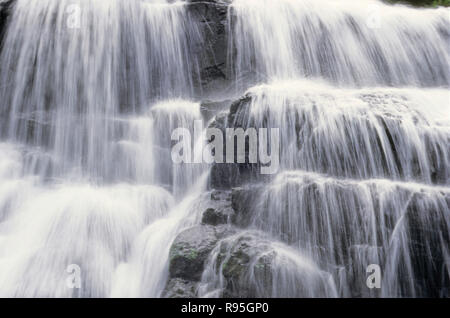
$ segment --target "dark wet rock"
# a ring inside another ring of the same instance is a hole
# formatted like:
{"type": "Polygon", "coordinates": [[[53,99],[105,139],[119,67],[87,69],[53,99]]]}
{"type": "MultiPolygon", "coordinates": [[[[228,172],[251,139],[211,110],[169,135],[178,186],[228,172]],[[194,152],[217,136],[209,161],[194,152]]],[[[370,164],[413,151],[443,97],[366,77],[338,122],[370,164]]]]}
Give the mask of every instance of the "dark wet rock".
{"type": "Polygon", "coordinates": [[[208,256],[219,240],[232,232],[232,230],[226,226],[221,226],[217,227],[206,225],[200,225],[186,230],[177,236],[170,250],[169,259],[170,257],[169,272],[171,278],[181,278],[192,281],[196,281],[200,280],[203,269],[204,263],[208,256]]]}
{"type": "MultiPolygon", "coordinates": [[[[214,189],[224,189],[229,190],[234,186],[240,183],[240,170],[238,164],[230,163],[216,163],[213,164],[209,178],[209,186],[214,189]]],[[[223,150],[223,157],[225,161],[226,155],[226,150],[225,131],[228,124],[228,118],[229,116],[227,112],[222,112],[216,116],[215,120],[210,124],[209,128],[217,128],[221,130],[223,134],[224,145],[223,150]]]]}
{"type": "Polygon", "coordinates": [[[227,63],[227,47],[228,43],[227,34],[228,21],[227,16],[229,1],[222,1],[218,0],[212,1],[199,1],[191,0],[188,8],[189,12],[195,21],[199,21],[201,25],[201,31],[204,39],[203,43],[198,43],[196,49],[199,57],[201,81],[199,85],[203,91],[203,94],[207,95],[211,92],[221,91],[225,87],[229,85],[228,81],[230,72],[227,63]]]}
{"type": "Polygon", "coordinates": [[[335,295],[334,286],[331,280],[331,274],[322,270],[302,254],[298,254],[287,246],[274,241],[263,233],[256,231],[243,231],[220,241],[218,245],[212,252],[202,277],[201,287],[199,291],[201,296],[209,295],[218,297],[233,298],[297,297],[328,297],[335,295]]]}
{"type": "Polygon", "coordinates": [[[169,269],[171,277],[177,277],[194,280],[199,279],[199,273],[202,270],[204,261],[210,252],[214,247],[217,241],[214,228],[210,226],[199,226],[187,230],[183,232],[177,237],[170,250],[170,267],[169,269]]]}
{"type": "Polygon", "coordinates": [[[162,296],[165,298],[193,298],[197,297],[196,292],[196,282],[191,281],[178,278],[174,278],[169,280],[164,291],[163,290],[162,296]]]}
{"type": "MultiPolygon", "coordinates": [[[[214,116],[219,115],[219,119],[216,118],[213,123],[217,126],[216,122],[220,122],[220,118],[225,117],[226,117],[227,113],[226,112],[229,108],[232,102],[231,100],[216,101],[206,100],[201,103],[201,111],[205,121],[207,121],[211,120],[214,116]]],[[[222,128],[220,127],[214,127],[217,128],[222,128]]]]}
{"type": "Polygon", "coordinates": [[[203,213],[202,220],[202,224],[204,224],[216,226],[216,225],[232,223],[235,218],[235,212],[232,207],[231,198],[231,191],[223,191],[213,190],[211,193],[210,207],[207,208],[203,213]]]}
{"type": "MultiPolygon", "coordinates": [[[[238,163],[237,152],[237,141],[234,142],[234,158],[233,163],[218,163],[214,164],[211,170],[209,182],[210,187],[216,189],[229,189],[233,187],[238,187],[246,184],[257,183],[271,177],[270,176],[260,174],[260,164],[249,161],[249,137],[245,138],[245,162],[238,163]]],[[[227,141],[226,128],[241,129],[245,132],[249,128],[261,128],[259,127],[254,127],[248,122],[251,96],[247,95],[232,103],[227,113],[222,112],[216,116],[215,120],[211,123],[210,127],[217,128],[222,131],[224,144],[223,151],[223,158],[226,158],[227,148],[227,141]]]]}
{"type": "Polygon", "coordinates": [[[211,208],[208,208],[203,214],[202,220],[202,224],[207,224],[215,226],[220,224],[224,224],[228,223],[228,219],[229,219],[228,215],[222,213],[222,211],[211,208]]]}
{"type": "Polygon", "coordinates": [[[250,103],[252,98],[251,95],[247,94],[231,104],[229,112],[228,121],[230,126],[235,128],[239,127],[243,128],[247,128],[249,116],[250,107],[250,103]]]}
{"type": "Polygon", "coordinates": [[[221,191],[215,190],[211,192],[211,200],[214,201],[231,202],[231,195],[230,191],[221,191]]]}
{"type": "Polygon", "coordinates": [[[270,292],[270,288],[272,285],[272,270],[271,266],[275,253],[271,250],[269,245],[260,244],[255,242],[253,237],[249,236],[244,236],[237,242],[233,248],[231,256],[223,263],[222,270],[222,274],[227,283],[222,297],[229,298],[245,298],[260,297],[260,290],[266,290],[270,292]],[[259,286],[256,286],[249,281],[249,272],[253,272],[254,277],[259,286]]]}
{"type": "Polygon", "coordinates": [[[450,245],[450,226],[446,221],[446,216],[450,211],[449,205],[450,195],[443,194],[442,200],[431,201],[426,193],[415,193],[411,198],[405,216],[406,231],[409,235],[406,246],[411,256],[413,274],[415,278],[416,289],[420,294],[417,296],[424,297],[450,297],[450,277],[448,274],[449,266],[448,251],[445,247],[450,245]]]}
{"type": "Polygon", "coordinates": [[[237,164],[228,164],[225,163],[221,164],[214,164],[211,169],[209,180],[210,187],[216,189],[229,189],[234,186],[239,185],[241,180],[239,172],[239,168],[237,164]]]}
{"type": "MultiPolygon", "coordinates": [[[[433,0],[385,0],[386,2],[391,3],[397,3],[415,6],[418,7],[436,6],[438,5],[437,1],[433,0]]],[[[447,6],[449,6],[449,4],[444,1],[441,1],[440,5],[447,6]]]]}
{"type": "Polygon", "coordinates": [[[262,190],[263,184],[254,184],[244,187],[238,187],[232,189],[231,197],[231,201],[232,207],[236,214],[235,218],[233,220],[234,224],[240,227],[244,227],[248,226],[251,222],[252,213],[251,212],[253,208],[261,190],[262,190]]]}
{"type": "Polygon", "coordinates": [[[10,15],[11,10],[13,3],[14,5],[15,0],[0,0],[0,43],[3,42],[3,38],[7,22],[10,15]]]}

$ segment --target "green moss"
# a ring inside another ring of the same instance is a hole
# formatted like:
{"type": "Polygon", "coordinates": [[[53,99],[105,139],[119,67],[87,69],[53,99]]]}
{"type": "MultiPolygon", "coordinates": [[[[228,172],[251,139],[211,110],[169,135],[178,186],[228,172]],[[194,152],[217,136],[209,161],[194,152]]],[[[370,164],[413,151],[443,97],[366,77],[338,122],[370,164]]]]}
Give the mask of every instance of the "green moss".
{"type": "Polygon", "coordinates": [[[169,256],[170,260],[171,263],[173,259],[180,255],[181,247],[177,246],[178,245],[173,245],[170,250],[169,256]]]}
{"type": "Polygon", "coordinates": [[[229,261],[222,265],[222,273],[224,277],[229,278],[239,278],[242,273],[242,271],[244,267],[238,262],[232,259],[229,260],[229,261]]]}
{"type": "Polygon", "coordinates": [[[188,255],[187,253],[186,257],[191,260],[195,260],[198,256],[198,251],[194,249],[190,249],[188,255]]]}
{"type": "Polygon", "coordinates": [[[387,2],[392,3],[402,3],[414,5],[414,6],[431,7],[446,6],[446,7],[450,6],[450,0],[387,0],[387,2]]]}

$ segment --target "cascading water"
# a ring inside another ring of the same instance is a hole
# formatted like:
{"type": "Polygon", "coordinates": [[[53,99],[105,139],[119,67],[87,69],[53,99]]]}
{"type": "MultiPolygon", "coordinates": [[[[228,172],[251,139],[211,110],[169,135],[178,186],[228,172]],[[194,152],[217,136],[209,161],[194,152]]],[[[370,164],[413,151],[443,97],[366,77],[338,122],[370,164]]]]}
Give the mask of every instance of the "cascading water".
{"type": "Polygon", "coordinates": [[[235,116],[233,125],[248,127],[254,126],[280,129],[281,141],[281,166],[286,169],[301,169],[329,174],[341,177],[374,178],[389,177],[393,179],[416,180],[428,183],[436,182],[448,184],[450,177],[450,150],[447,143],[450,135],[449,126],[450,122],[447,115],[449,94],[447,90],[441,89],[426,90],[405,88],[401,89],[388,88],[338,89],[328,85],[311,81],[283,81],[251,88],[247,93],[250,102],[243,102],[239,113],[235,116]]]}
{"type": "Polygon", "coordinates": [[[449,54],[448,9],[444,8],[435,10],[419,10],[401,6],[389,6],[374,0],[355,1],[349,0],[336,1],[332,0],[314,1],[310,0],[234,0],[230,8],[230,31],[233,35],[230,39],[230,59],[234,62],[235,76],[239,78],[251,74],[258,80],[263,80],[277,78],[322,77],[339,84],[354,85],[395,85],[450,86],[450,76],[448,71],[450,59],[449,54]]]}
{"type": "MultiPolygon", "coordinates": [[[[238,226],[212,248],[196,286],[196,297],[361,297],[448,296],[450,283],[450,137],[449,8],[415,9],[404,6],[390,6],[374,0],[232,0],[227,13],[228,66],[238,92],[246,90],[245,97],[233,104],[227,116],[229,127],[260,127],[281,129],[280,168],[278,173],[254,184],[245,179],[240,186],[247,209],[236,220],[238,226]],[[376,263],[382,267],[382,289],[366,288],[367,265],[376,263]]],[[[180,127],[194,130],[194,121],[203,119],[197,84],[202,80],[197,45],[210,49],[202,28],[212,22],[207,19],[195,20],[188,10],[188,3],[165,0],[14,0],[0,52],[0,297],[162,297],[169,274],[171,244],[180,232],[202,222],[202,213],[208,204],[207,182],[210,172],[205,164],[173,164],[171,157],[171,131],[180,127]],[[70,264],[81,267],[82,289],[67,288],[67,269],[70,264]]],[[[192,143],[202,143],[203,135],[192,143]]]]}
{"type": "Polygon", "coordinates": [[[140,251],[140,238],[149,232],[155,246],[150,251],[154,273],[142,273],[154,285],[132,291],[134,296],[157,296],[164,288],[167,247],[184,225],[190,224],[186,218],[190,204],[184,204],[182,214],[176,212],[188,184],[199,182],[198,191],[190,191],[189,198],[197,196],[205,182],[204,167],[200,165],[175,165],[170,162],[171,131],[178,127],[191,128],[195,119],[200,119],[200,104],[180,99],[193,96],[197,65],[190,46],[193,40],[198,41],[200,34],[196,24],[185,12],[184,4],[161,1],[82,0],[76,1],[54,0],[17,0],[13,5],[0,59],[2,67],[0,81],[2,150],[0,168],[1,187],[0,196],[0,296],[35,297],[101,297],[117,295],[116,289],[121,280],[115,270],[133,262],[135,250],[140,251]],[[66,288],[67,268],[71,263],[81,268],[83,287],[79,289],[66,288]],[[79,13],[78,20],[70,20],[75,13],[79,13]]]}
{"type": "MultiPolygon", "coordinates": [[[[230,56],[237,82],[243,77],[268,83],[251,88],[231,109],[227,125],[231,127],[280,128],[280,172],[266,185],[249,191],[243,200],[249,209],[241,219],[239,224],[252,228],[283,242],[314,263],[314,267],[331,274],[336,285],[336,295],[342,297],[399,297],[448,296],[450,241],[449,175],[450,157],[450,117],[449,71],[448,9],[418,10],[401,6],[388,6],[375,1],[326,1],[291,0],[271,1],[235,0],[229,9],[230,29],[230,56]],[[371,264],[378,264],[383,270],[382,289],[370,289],[365,285],[366,269],[371,264]],[[375,4],[380,10],[379,25],[371,25],[370,14],[375,4]],[[332,87],[316,77],[325,79],[338,86],[332,87]],[[386,88],[381,85],[406,86],[402,88],[386,88]]],[[[240,239],[234,238],[224,242],[211,257],[203,276],[201,294],[207,296],[233,291],[236,283],[229,271],[229,254],[243,251],[236,248],[240,239]]],[[[256,275],[259,256],[239,278],[246,280],[250,296],[325,296],[315,292],[318,280],[301,280],[310,286],[309,295],[301,292],[301,288],[289,292],[289,282],[276,286],[256,275]]],[[[275,262],[267,268],[273,277],[285,266],[275,262]]],[[[273,253],[282,253],[287,247],[278,243],[273,253]]],[[[291,270],[289,281],[295,281],[295,270],[291,270]]],[[[328,286],[329,297],[334,289],[328,286]]]]}
{"type": "Polygon", "coordinates": [[[257,232],[243,231],[243,232],[222,240],[211,253],[199,289],[199,295],[203,297],[228,297],[233,296],[246,297],[250,294],[255,297],[265,298],[270,297],[334,297],[338,296],[332,276],[328,273],[322,271],[312,261],[300,254],[295,250],[266,238],[257,232]],[[242,256],[242,247],[248,248],[247,252],[250,256],[249,269],[244,276],[233,277],[233,267],[238,266],[242,256]],[[232,285],[231,295],[223,294],[223,290],[226,284],[221,274],[232,277],[232,285]],[[269,270],[265,265],[270,262],[269,270]]]}
{"type": "Polygon", "coordinates": [[[2,128],[4,136],[48,151],[51,162],[52,175],[74,173],[76,177],[81,173],[90,178],[108,179],[113,146],[112,140],[118,138],[118,129],[115,120],[123,111],[142,112],[152,100],[170,97],[189,97],[193,89],[193,78],[195,74],[195,58],[190,56],[189,37],[200,36],[195,24],[184,15],[182,3],[169,4],[158,2],[108,0],[104,1],[87,1],[24,0],[15,2],[1,57],[2,75],[0,80],[2,101],[10,107],[2,109],[2,128]],[[69,25],[67,9],[72,7],[79,11],[79,24],[69,25]]]}
{"type": "Polygon", "coordinates": [[[382,296],[423,296],[430,294],[444,292],[449,283],[447,268],[426,262],[421,263],[417,260],[423,257],[443,265],[448,254],[450,226],[448,203],[450,189],[413,183],[396,182],[380,179],[354,180],[326,177],[309,172],[295,170],[282,172],[276,177],[272,184],[261,192],[253,209],[251,224],[304,251],[320,264],[321,268],[336,275],[341,296],[362,296],[367,297],[376,295],[360,283],[366,276],[365,268],[370,264],[378,264],[385,268],[381,290],[382,296]]]}

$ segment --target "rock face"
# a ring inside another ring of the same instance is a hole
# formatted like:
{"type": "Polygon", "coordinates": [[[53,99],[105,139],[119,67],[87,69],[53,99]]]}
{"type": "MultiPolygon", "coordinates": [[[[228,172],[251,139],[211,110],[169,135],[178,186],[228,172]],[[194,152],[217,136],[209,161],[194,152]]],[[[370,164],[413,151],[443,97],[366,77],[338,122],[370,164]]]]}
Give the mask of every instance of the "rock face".
{"type": "Polygon", "coordinates": [[[214,120],[211,125],[216,128],[219,128],[223,126],[224,120],[227,116],[228,111],[232,102],[231,100],[216,101],[204,100],[201,105],[201,111],[204,118],[206,122],[210,121],[215,116],[214,120]]]}
{"type": "Polygon", "coordinates": [[[203,212],[202,223],[203,224],[215,226],[219,225],[224,224],[234,223],[236,216],[236,212],[232,206],[232,197],[230,191],[225,191],[213,190],[211,193],[211,207],[208,208],[203,212]]]}
{"type": "MultiPolygon", "coordinates": [[[[446,213],[444,209],[435,204],[431,204],[426,195],[419,193],[412,194],[412,196],[405,214],[405,224],[410,234],[410,239],[407,244],[409,252],[414,255],[412,264],[412,268],[416,278],[416,283],[427,297],[432,297],[436,298],[443,297],[450,298],[450,275],[448,275],[448,265],[450,260],[445,247],[450,246],[450,234],[446,222],[446,213]]],[[[445,198],[445,203],[441,202],[443,206],[450,207],[450,195],[442,193],[445,198]]]]}
{"type": "Polygon", "coordinates": [[[194,280],[194,281],[200,279],[201,273],[203,268],[203,264],[210,252],[214,247],[220,237],[220,233],[216,233],[216,227],[205,225],[200,225],[187,230],[183,232],[177,237],[170,250],[170,266],[169,268],[170,276],[174,278],[180,278],[194,280]]]}
{"type": "Polygon", "coordinates": [[[205,263],[210,253],[221,239],[234,233],[235,230],[225,225],[216,226],[206,225],[200,225],[186,230],[178,235],[171,247],[169,257],[169,279],[162,296],[171,298],[184,297],[196,297],[197,293],[197,285],[201,278],[205,263]]]}
{"type": "Polygon", "coordinates": [[[265,286],[261,289],[268,289],[272,285],[271,268],[271,263],[274,257],[274,251],[270,249],[269,245],[262,244],[252,236],[239,236],[237,240],[228,242],[223,242],[219,249],[224,250],[228,250],[228,256],[225,252],[217,257],[215,266],[220,266],[222,270],[221,273],[225,279],[226,283],[223,290],[223,297],[230,298],[247,298],[260,296],[258,289],[251,283],[249,275],[250,271],[254,276],[254,280],[259,282],[260,286],[265,286]]]}
{"type": "Polygon", "coordinates": [[[13,4],[14,0],[0,0],[0,41],[1,43],[3,39],[4,31],[10,12],[11,6],[13,4]]]}
{"type": "MultiPolygon", "coordinates": [[[[169,279],[162,296],[171,298],[184,297],[198,297],[198,287],[205,270],[205,265],[213,250],[225,239],[235,234],[239,231],[237,227],[245,227],[250,223],[251,199],[262,189],[257,184],[247,187],[235,188],[228,190],[213,190],[208,193],[209,199],[202,216],[202,224],[188,229],[179,234],[171,246],[169,257],[169,279]]],[[[246,254],[250,253],[247,248],[252,249],[256,246],[249,246],[244,238],[240,249],[242,253],[238,253],[229,260],[230,267],[223,273],[233,281],[230,286],[234,286],[240,268],[246,271],[246,254]]],[[[251,293],[242,291],[247,295],[254,295],[251,293]]],[[[230,292],[230,296],[236,292],[230,292]]]]}
{"type": "Polygon", "coordinates": [[[247,227],[250,223],[252,205],[262,189],[263,185],[261,184],[253,184],[242,187],[233,188],[230,190],[212,190],[210,193],[210,203],[207,209],[203,213],[202,220],[202,224],[215,226],[220,225],[227,224],[243,228],[247,227]]]}
{"type": "Polygon", "coordinates": [[[334,295],[335,290],[329,274],[320,270],[317,266],[306,257],[293,253],[288,247],[275,243],[259,232],[245,230],[221,241],[212,252],[208,260],[199,290],[199,296],[207,296],[231,298],[297,297],[328,297],[334,295]]]}
{"type": "Polygon", "coordinates": [[[261,184],[253,184],[243,187],[239,187],[231,189],[231,195],[232,207],[235,212],[236,210],[236,215],[234,219],[234,224],[240,227],[246,227],[250,224],[252,215],[251,212],[255,201],[259,196],[259,194],[262,189],[263,185],[261,184]]]}
{"type": "Polygon", "coordinates": [[[230,1],[220,0],[206,0],[202,1],[194,0],[190,0],[188,10],[194,20],[201,23],[201,31],[205,42],[197,44],[197,52],[200,63],[199,67],[200,69],[201,83],[198,84],[202,91],[202,96],[207,96],[211,93],[221,91],[225,87],[229,85],[228,81],[231,73],[227,64],[227,47],[228,43],[227,32],[228,25],[227,14],[230,1]]]}
{"type": "Polygon", "coordinates": [[[242,200],[246,200],[252,193],[253,189],[240,188],[226,191],[220,190],[212,190],[209,194],[209,200],[202,215],[202,224],[188,229],[179,234],[171,246],[169,257],[169,279],[163,294],[164,297],[195,297],[197,294],[197,286],[200,281],[205,268],[205,264],[211,252],[221,240],[234,234],[238,231],[234,226],[245,220],[248,215],[247,211],[239,209],[247,209],[248,207],[242,200]]]}
{"type": "MultiPolygon", "coordinates": [[[[249,149],[248,138],[246,138],[245,145],[245,163],[237,163],[237,142],[234,143],[234,155],[235,153],[234,163],[230,163],[214,164],[211,169],[210,180],[210,187],[216,189],[228,189],[241,186],[247,184],[263,181],[267,176],[260,174],[260,166],[256,163],[250,163],[249,158],[249,149]]],[[[253,126],[249,119],[250,104],[251,98],[248,94],[231,104],[227,113],[219,113],[209,127],[217,128],[221,130],[223,134],[224,146],[224,151],[223,155],[226,159],[227,148],[226,150],[226,128],[240,129],[241,128],[245,131],[253,126]]]]}
{"type": "Polygon", "coordinates": [[[178,278],[172,278],[168,283],[162,295],[166,298],[193,298],[197,297],[196,292],[196,283],[191,281],[178,278]]]}

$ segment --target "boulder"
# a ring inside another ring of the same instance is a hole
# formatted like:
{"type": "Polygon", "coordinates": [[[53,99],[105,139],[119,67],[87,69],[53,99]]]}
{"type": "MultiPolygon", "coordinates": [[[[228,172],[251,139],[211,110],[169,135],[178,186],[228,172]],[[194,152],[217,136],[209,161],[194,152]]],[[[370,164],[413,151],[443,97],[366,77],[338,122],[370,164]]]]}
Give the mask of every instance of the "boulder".
{"type": "Polygon", "coordinates": [[[316,264],[296,250],[291,249],[290,247],[275,241],[260,232],[254,231],[244,231],[222,240],[212,252],[205,269],[199,289],[199,296],[212,296],[230,298],[257,298],[280,297],[328,297],[336,295],[333,281],[330,274],[321,270],[316,264]]]}
{"type": "Polygon", "coordinates": [[[191,281],[178,278],[174,278],[169,280],[164,291],[162,295],[165,298],[196,298],[196,283],[191,281]]]}
{"type": "MultiPolygon", "coordinates": [[[[254,237],[250,236],[241,236],[237,241],[233,242],[234,246],[232,248],[231,255],[223,262],[222,269],[222,274],[227,283],[223,296],[226,298],[245,298],[261,296],[260,291],[254,284],[256,282],[260,285],[262,290],[269,290],[272,285],[272,274],[271,263],[274,257],[274,252],[271,250],[269,245],[261,244],[257,243],[254,237]],[[253,272],[255,280],[250,282],[249,272],[253,272]]],[[[221,261],[222,256],[217,261],[221,261]]],[[[225,242],[224,248],[228,242],[225,242]]]]}
{"type": "MultiPolygon", "coordinates": [[[[260,167],[258,163],[250,163],[248,158],[249,156],[249,150],[248,139],[245,140],[245,163],[237,163],[237,143],[234,144],[234,155],[235,153],[234,163],[219,163],[213,164],[209,178],[209,184],[211,188],[218,189],[227,189],[261,181],[270,176],[260,174],[260,167]]],[[[247,95],[231,104],[228,111],[219,113],[212,122],[209,127],[216,128],[222,130],[223,136],[223,158],[226,158],[227,149],[226,144],[226,128],[241,128],[245,130],[250,127],[248,120],[251,97],[247,95]]]]}
{"type": "Polygon", "coordinates": [[[206,100],[201,103],[201,111],[204,118],[206,122],[210,121],[213,117],[217,115],[219,119],[216,118],[213,122],[211,128],[219,128],[219,129],[223,128],[223,124],[218,123],[223,123],[223,119],[219,118],[226,118],[228,110],[233,101],[226,99],[224,100],[206,100]]]}
{"type": "Polygon", "coordinates": [[[203,213],[202,220],[202,224],[211,225],[216,226],[222,224],[228,224],[233,222],[236,214],[232,207],[231,198],[231,191],[226,191],[212,190],[211,195],[210,205],[203,213]]]}
{"type": "Polygon", "coordinates": [[[240,227],[246,227],[250,225],[251,221],[252,214],[252,210],[259,197],[260,193],[265,185],[261,183],[257,183],[255,184],[251,184],[241,187],[236,187],[231,190],[231,203],[232,207],[235,212],[235,215],[232,223],[240,227]]]}
{"type": "Polygon", "coordinates": [[[192,281],[196,281],[200,280],[202,274],[205,261],[219,240],[229,234],[232,230],[225,226],[220,226],[216,227],[208,225],[199,225],[186,230],[179,234],[172,245],[169,256],[169,268],[170,278],[180,278],[192,281]]]}

